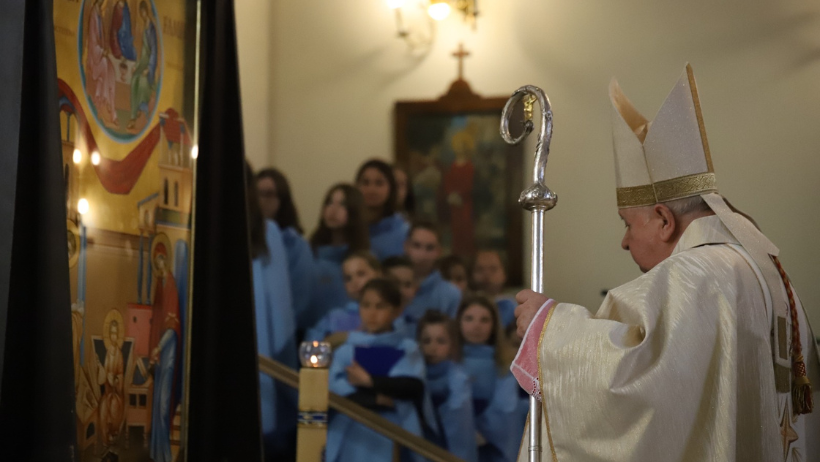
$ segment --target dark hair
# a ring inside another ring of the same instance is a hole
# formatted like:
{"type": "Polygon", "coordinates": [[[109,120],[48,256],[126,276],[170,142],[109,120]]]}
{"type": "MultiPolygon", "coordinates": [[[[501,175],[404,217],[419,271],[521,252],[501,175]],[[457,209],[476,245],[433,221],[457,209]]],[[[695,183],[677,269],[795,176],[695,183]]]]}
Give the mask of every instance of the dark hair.
{"type": "MultiPolygon", "coordinates": [[[[406,195],[404,200],[402,204],[399,204],[401,208],[400,212],[401,211],[405,212],[407,216],[412,216],[415,210],[415,198],[408,169],[398,164],[394,164],[393,167],[394,171],[396,170],[400,170],[406,174],[407,180],[406,195]]],[[[394,174],[394,180],[395,178],[395,172],[394,174]]]]}
{"type": "Polygon", "coordinates": [[[456,321],[458,328],[458,338],[462,345],[466,343],[460,326],[463,315],[468,308],[473,305],[478,305],[483,307],[489,311],[491,315],[493,326],[490,337],[486,343],[492,345],[495,350],[494,357],[497,366],[502,373],[509,367],[507,349],[505,342],[503,342],[504,334],[499,312],[496,304],[486,296],[479,294],[472,294],[465,297],[459,306],[456,317],[456,321]]]}
{"type": "Polygon", "coordinates": [[[369,251],[365,250],[358,250],[360,251],[351,252],[343,259],[343,264],[350,260],[358,258],[359,259],[363,259],[368,265],[372,269],[377,272],[381,272],[382,268],[381,264],[377,258],[369,251]]]}
{"type": "Polygon", "coordinates": [[[368,250],[370,246],[368,230],[363,218],[363,200],[360,191],[350,184],[341,183],[335,185],[329,189],[323,202],[322,212],[320,212],[319,223],[310,240],[311,245],[314,250],[320,246],[332,244],[333,231],[325,224],[323,219],[324,207],[329,203],[334,192],[338,190],[342,192],[345,198],[345,207],[347,211],[347,222],[342,231],[346,244],[348,244],[350,253],[363,250],[368,250]]]}
{"type": "Polygon", "coordinates": [[[450,357],[457,361],[461,361],[461,344],[458,326],[453,319],[438,310],[432,309],[428,309],[422,317],[418,321],[416,336],[417,341],[420,345],[423,331],[427,326],[434,325],[443,325],[445,329],[450,337],[451,345],[450,357]]]}
{"type": "Polygon", "coordinates": [[[441,231],[438,225],[432,221],[428,220],[414,220],[411,225],[408,231],[407,236],[408,241],[415,231],[421,229],[427,230],[435,234],[435,235],[440,245],[441,243],[441,231]]]}
{"type": "Polygon", "coordinates": [[[246,159],[244,171],[245,175],[246,202],[248,229],[250,240],[250,250],[252,259],[264,256],[269,256],[269,250],[266,240],[266,223],[259,206],[253,172],[251,167],[246,159]]]}
{"type": "Polygon", "coordinates": [[[385,259],[382,263],[382,267],[385,271],[390,269],[395,268],[403,267],[413,269],[413,265],[411,261],[407,257],[403,256],[393,256],[385,259]]]}
{"type": "Polygon", "coordinates": [[[151,10],[150,10],[146,1],[144,0],[142,0],[139,5],[138,9],[141,10],[145,10],[147,14],[151,15],[151,10]]]}
{"type": "Polygon", "coordinates": [[[304,232],[299,219],[298,213],[293,202],[292,194],[289,182],[282,172],[274,168],[268,168],[260,171],[256,174],[256,181],[258,185],[259,180],[266,178],[271,179],[275,185],[278,198],[280,202],[280,207],[276,214],[272,219],[277,222],[282,229],[293,227],[300,235],[304,232]]]}
{"type": "Polygon", "coordinates": [[[469,268],[465,261],[460,256],[456,255],[450,255],[440,259],[438,265],[440,271],[444,278],[444,279],[449,280],[451,279],[450,271],[457,266],[462,266],[465,270],[466,275],[469,280],[469,268]]]}
{"type": "Polygon", "coordinates": [[[372,168],[378,170],[386,178],[389,185],[389,193],[386,202],[383,207],[383,212],[381,218],[389,217],[395,213],[396,203],[397,189],[392,167],[384,161],[377,159],[372,159],[365,162],[359,169],[356,175],[356,181],[357,185],[365,171],[372,168]]]}
{"type": "Polygon", "coordinates": [[[395,309],[401,308],[401,294],[396,284],[391,280],[384,278],[374,278],[365,284],[361,291],[362,296],[369,290],[375,291],[381,298],[395,309]]]}

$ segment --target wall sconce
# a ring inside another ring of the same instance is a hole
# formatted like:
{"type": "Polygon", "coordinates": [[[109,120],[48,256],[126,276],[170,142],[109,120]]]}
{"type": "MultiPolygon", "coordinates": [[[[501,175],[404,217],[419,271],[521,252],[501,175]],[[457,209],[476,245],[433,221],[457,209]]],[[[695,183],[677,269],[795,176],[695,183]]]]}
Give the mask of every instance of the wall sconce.
{"type": "Polygon", "coordinates": [[[461,13],[465,22],[469,23],[475,31],[478,12],[476,5],[477,0],[385,0],[387,6],[395,11],[396,24],[398,36],[408,42],[412,49],[421,46],[429,46],[434,38],[435,26],[434,22],[441,21],[447,18],[453,10],[461,13]]]}

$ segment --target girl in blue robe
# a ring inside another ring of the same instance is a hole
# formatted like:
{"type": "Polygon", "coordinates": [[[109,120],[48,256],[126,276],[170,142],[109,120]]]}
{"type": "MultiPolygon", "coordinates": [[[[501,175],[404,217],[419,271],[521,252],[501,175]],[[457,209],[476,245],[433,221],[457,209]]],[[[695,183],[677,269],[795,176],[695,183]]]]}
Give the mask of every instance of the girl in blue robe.
{"type": "Polygon", "coordinates": [[[383,161],[374,159],[364,163],[359,169],[356,178],[356,184],[363,196],[369,230],[371,251],[381,260],[404,253],[404,245],[409,229],[409,225],[402,215],[396,211],[397,195],[397,187],[392,167],[383,161]]]}
{"type": "Polygon", "coordinates": [[[457,344],[458,336],[455,322],[444,314],[430,309],[418,322],[418,341],[427,366],[427,388],[432,400],[440,433],[428,435],[429,439],[465,461],[470,462],[478,462],[478,451],[473,409],[473,402],[469,377],[461,365],[453,361],[459,351],[457,344]]]}
{"type": "Polygon", "coordinates": [[[309,319],[311,315],[309,311],[312,288],[315,284],[314,261],[312,249],[304,237],[297,210],[294,204],[289,183],[284,174],[275,168],[268,168],[256,173],[256,186],[259,203],[263,216],[267,219],[275,221],[282,231],[282,237],[287,256],[288,270],[294,312],[296,317],[297,330],[308,328],[315,319],[309,319]]]}
{"type": "Polygon", "coordinates": [[[447,281],[454,285],[463,293],[470,289],[469,288],[468,265],[459,255],[449,255],[440,259],[438,266],[443,278],[447,281]]]}
{"type": "Polygon", "coordinates": [[[502,326],[506,327],[515,321],[514,311],[517,306],[513,299],[502,295],[507,281],[507,272],[501,255],[497,250],[483,249],[477,251],[473,259],[470,276],[471,284],[474,290],[482,292],[490,298],[495,300],[501,318],[502,326]]]}
{"type": "MultiPolygon", "coordinates": [[[[275,222],[264,219],[258,206],[255,187],[250,183],[247,188],[252,259],[252,267],[257,343],[258,353],[279,361],[292,368],[297,367],[297,352],[295,340],[295,322],[287,263],[287,256],[280,229],[275,222]]],[[[295,439],[297,412],[296,406],[297,396],[294,390],[274,381],[270,376],[260,373],[259,378],[262,431],[268,460],[275,455],[286,457],[295,454],[295,439]]],[[[253,178],[247,165],[246,172],[249,182],[253,178]]]]}
{"type": "Polygon", "coordinates": [[[455,286],[444,279],[437,268],[437,260],[441,254],[441,237],[437,226],[433,222],[416,221],[411,228],[405,246],[406,255],[412,263],[416,278],[419,282],[419,286],[414,298],[405,310],[405,316],[415,322],[429,309],[437,309],[454,319],[462,296],[461,291],[455,286]]]}
{"type": "MultiPolygon", "coordinates": [[[[359,313],[359,303],[362,289],[368,282],[381,275],[381,268],[379,262],[368,252],[357,252],[346,256],[343,265],[343,271],[345,279],[345,287],[348,296],[351,300],[342,307],[333,309],[320,319],[312,328],[308,330],[305,337],[305,341],[326,341],[332,334],[357,330],[361,324],[361,319],[359,313]]],[[[328,340],[332,346],[340,342],[328,340]]]]}
{"type": "Polygon", "coordinates": [[[312,326],[328,313],[331,309],[341,307],[352,301],[345,288],[342,267],[343,261],[348,254],[368,250],[370,245],[366,226],[363,218],[364,212],[363,199],[358,189],[348,184],[337,184],[330,188],[324,199],[322,211],[317,228],[309,240],[315,256],[314,265],[314,281],[311,291],[310,301],[307,311],[302,317],[302,322],[307,326],[312,326]]]}
{"type": "MultiPolygon", "coordinates": [[[[400,313],[401,296],[394,283],[385,279],[374,279],[364,286],[360,308],[363,330],[351,332],[346,342],[336,350],[329,372],[329,390],[374,411],[412,433],[421,436],[423,432],[423,421],[417,409],[423,408],[425,367],[423,358],[415,341],[406,338],[393,330],[393,323],[400,313]]],[[[328,430],[325,460],[329,462],[351,462],[392,460],[393,444],[388,438],[356,422],[342,414],[336,414],[331,419],[328,430]]],[[[421,462],[422,458],[417,455],[406,453],[401,459],[421,462]]]]}
{"type": "Polygon", "coordinates": [[[490,299],[482,296],[474,296],[464,300],[458,310],[457,321],[462,345],[463,363],[471,382],[475,425],[479,435],[479,462],[512,462],[516,460],[522,434],[518,432],[517,413],[519,401],[516,386],[517,382],[509,371],[508,351],[496,306],[490,299]]]}
{"type": "Polygon", "coordinates": [[[404,332],[410,338],[416,339],[416,319],[406,315],[405,311],[416,295],[419,285],[416,280],[412,262],[407,257],[401,256],[396,256],[385,259],[382,263],[382,267],[384,275],[395,282],[400,291],[402,298],[402,314],[396,323],[396,327],[404,332]]]}
{"type": "Polygon", "coordinates": [[[435,308],[451,317],[455,316],[458,307],[461,300],[461,293],[455,286],[443,279],[440,272],[436,270],[430,274],[420,283],[419,288],[414,298],[405,310],[405,314],[407,317],[417,321],[428,309],[435,308]]]}

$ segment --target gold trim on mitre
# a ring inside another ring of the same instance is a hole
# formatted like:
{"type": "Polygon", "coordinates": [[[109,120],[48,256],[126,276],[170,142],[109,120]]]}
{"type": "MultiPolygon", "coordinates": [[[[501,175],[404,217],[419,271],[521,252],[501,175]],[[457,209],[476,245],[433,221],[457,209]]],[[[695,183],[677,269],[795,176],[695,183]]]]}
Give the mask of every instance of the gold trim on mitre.
{"type": "Polygon", "coordinates": [[[646,206],[718,191],[698,94],[691,66],[687,63],[684,72],[663,103],[654,119],[650,121],[643,117],[625,96],[614,79],[610,86],[610,95],[613,111],[613,138],[616,174],[616,193],[618,208],[646,206]]]}
{"type": "Polygon", "coordinates": [[[707,137],[700,103],[699,94],[697,88],[693,71],[691,65],[687,62],[686,69],[688,78],[698,124],[708,169],[709,172],[714,172],[714,169],[707,137]]]}
{"type": "Polygon", "coordinates": [[[717,190],[715,173],[707,172],[667,180],[648,185],[620,188],[616,189],[618,208],[625,208],[646,206],[718,191],[717,190]]]}

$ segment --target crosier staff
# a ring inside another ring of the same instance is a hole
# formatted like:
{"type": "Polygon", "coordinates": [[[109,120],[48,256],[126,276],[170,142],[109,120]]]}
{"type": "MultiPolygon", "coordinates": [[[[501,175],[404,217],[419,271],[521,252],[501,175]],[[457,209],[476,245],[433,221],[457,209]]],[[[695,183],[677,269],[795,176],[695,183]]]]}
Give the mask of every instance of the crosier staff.
{"type": "MultiPolygon", "coordinates": [[[[544,181],[552,132],[552,121],[553,117],[548,97],[540,87],[528,85],[516,90],[506,104],[502,113],[500,131],[503,138],[508,144],[516,145],[522,142],[533,130],[533,108],[535,101],[539,103],[541,114],[541,125],[536,148],[533,175],[533,184],[522,192],[518,201],[521,206],[532,213],[531,290],[540,293],[544,293],[544,254],[543,250],[544,232],[544,213],[556,206],[558,196],[548,188],[544,181]],[[509,125],[515,105],[523,100],[524,110],[524,131],[519,137],[513,138],[509,130],[509,125]]],[[[541,411],[540,402],[531,395],[529,402],[529,437],[528,462],[540,462],[542,449],[540,444],[541,428],[541,411]]]]}

